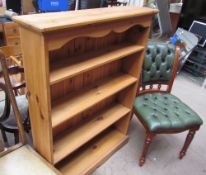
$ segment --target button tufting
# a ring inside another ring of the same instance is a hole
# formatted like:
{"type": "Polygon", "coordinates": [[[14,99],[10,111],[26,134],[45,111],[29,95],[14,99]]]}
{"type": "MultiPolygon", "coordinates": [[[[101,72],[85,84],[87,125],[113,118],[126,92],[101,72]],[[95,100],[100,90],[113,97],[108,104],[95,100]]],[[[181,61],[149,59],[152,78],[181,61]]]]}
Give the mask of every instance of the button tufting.
{"type": "Polygon", "coordinates": [[[161,53],[160,52],[160,49],[158,47],[157,49],[157,54],[161,53]]]}
{"type": "Polygon", "coordinates": [[[187,111],[185,112],[190,115],[191,113],[187,111]]]}
{"type": "Polygon", "coordinates": [[[144,97],[144,100],[147,101],[149,99],[146,97],[144,97]]]}
{"type": "Polygon", "coordinates": [[[152,115],[152,117],[156,119],[158,117],[156,115],[152,115]]]}
{"type": "Polygon", "coordinates": [[[135,101],[135,105],[134,107],[138,112],[141,116],[147,125],[148,123],[148,129],[152,131],[157,131],[160,129],[173,129],[186,128],[195,125],[200,125],[202,122],[196,114],[178,99],[172,95],[170,94],[156,93],[152,93],[154,94],[146,94],[138,97],[135,101]],[[145,96],[149,100],[147,101],[144,100],[145,96]],[[147,107],[143,107],[146,103],[147,107]],[[154,100],[154,99],[158,99],[159,100],[154,100]],[[164,99],[166,98],[167,100],[164,99]]]}
{"type": "Polygon", "coordinates": [[[149,72],[152,70],[149,68],[148,67],[146,71],[149,72]]]}
{"type": "Polygon", "coordinates": [[[168,55],[172,54],[171,53],[170,49],[169,51],[168,49],[168,55]]]}
{"type": "Polygon", "coordinates": [[[149,55],[151,54],[149,53],[151,53],[149,49],[147,49],[146,54],[149,55]]]}
{"type": "Polygon", "coordinates": [[[152,109],[155,111],[157,111],[157,109],[155,108],[152,109]]]}
{"type": "Polygon", "coordinates": [[[167,70],[168,71],[172,70],[171,69],[168,65],[167,70]]]}

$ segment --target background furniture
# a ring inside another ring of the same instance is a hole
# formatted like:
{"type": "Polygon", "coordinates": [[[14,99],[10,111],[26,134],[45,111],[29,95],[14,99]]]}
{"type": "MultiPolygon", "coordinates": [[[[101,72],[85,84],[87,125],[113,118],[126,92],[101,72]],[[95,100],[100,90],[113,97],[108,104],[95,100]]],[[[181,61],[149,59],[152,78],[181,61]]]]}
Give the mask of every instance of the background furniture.
{"type": "MultiPolygon", "coordinates": [[[[16,145],[19,141],[19,132],[14,113],[13,108],[11,108],[10,103],[9,97],[7,89],[8,89],[3,82],[0,82],[0,88],[5,94],[5,100],[1,101],[0,103],[0,107],[1,111],[5,111],[1,114],[0,121],[0,128],[3,138],[4,142],[6,145],[7,146],[9,145],[8,142],[6,134],[6,132],[13,133],[14,135],[16,145]]],[[[15,99],[18,105],[19,110],[21,113],[23,124],[25,131],[29,132],[30,128],[29,120],[28,107],[28,103],[25,95],[20,95],[20,96],[16,96],[15,99]]],[[[9,74],[7,75],[3,75],[4,76],[12,77],[10,75],[18,74],[23,72],[23,68],[21,68],[17,66],[13,67],[8,67],[10,68],[6,71],[3,71],[9,74]]],[[[24,84],[18,83],[20,84],[14,84],[13,82],[11,83],[12,89],[15,93],[17,95],[18,88],[19,89],[26,86],[24,82],[24,84]]],[[[3,56],[6,58],[7,58],[3,52],[1,52],[1,56],[3,56]]],[[[1,73],[2,74],[3,70],[2,68],[1,73]]]]}
{"type": "Polygon", "coordinates": [[[117,0],[106,0],[107,5],[110,6],[120,6],[121,5],[126,6],[127,4],[127,2],[120,2],[117,0]]]}
{"type": "Polygon", "coordinates": [[[21,0],[6,0],[6,6],[8,10],[11,9],[15,12],[19,14],[21,14],[21,0]]]}
{"type": "Polygon", "coordinates": [[[183,0],[183,5],[182,9],[178,26],[179,27],[183,28],[187,30],[189,29],[193,21],[196,20],[204,22],[206,22],[206,1],[204,0],[195,0],[197,1],[189,0],[183,0]]]}
{"type": "Polygon", "coordinates": [[[0,137],[0,153],[4,151],[4,144],[2,139],[0,137]]]}
{"type": "Polygon", "coordinates": [[[27,143],[26,136],[24,132],[20,112],[17,105],[16,99],[14,95],[8,73],[5,56],[1,53],[0,54],[0,61],[2,65],[5,83],[8,90],[8,96],[12,106],[20,134],[21,142],[18,144],[9,148],[2,152],[0,152],[0,166],[1,174],[6,175],[29,175],[27,174],[34,175],[44,174],[53,175],[60,175],[60,173],[52,166],[36,153],[30,146],[25,143],[27,143]]]}
{"type": "Polygon", "coordinates": [[[177,70],[178,58],[178,54],[175,50],[175,47],[172,45],[153,43],[148,45],[148,48],[145,57],[143,67],[141,83],[137,91],[137,95],[140,95],[135,99],[134,108],[134,112],[146,130],[146,137],[144,147],[140,158],[139,165],[141,166],[144,164],[146,155],[149,147],[152,141],[156,134],[164,134],[177,133],[189,130],[186,140],[182,149],[180,152],[179,157],[181,160],[185,155],[187,150],[193,138],[195,133],[199,128],[202,123],[201,118],[185,104],[179,99],[171,94],[170,94],[173,83],[177,70]]]}
{"type": "MultiPolygon", "coordinates": [[[[13,110],[10,106],[10,101],[9,101],[6,89],[6,86],[2,83],[0,83],[0,89],[4,91],[6,95],[6,99],[0,102],[0,108],[3,112],[4,111],[0,117],[0,128],[5,145],[6,146],[10,145],[9,144],[8,141],[6,134],[7,132],[12,133],[14,134],[15,142],[14,142],[15,144],[19,143],[19,132],[14,114],[13,110]]],[[[25,95],[21,95],[23,96],[17,96],[16,99],[19,109],[21,113],[23,124],[25,131],[29,132],[30,128],[29,120],[28,107],[28,103],[26,98],[25,95]]]]}
{"type": "Polygon", "coordinates": [[[155,0],[158,10],[159,8],[158,18],[160,30],[160,36],[163,37],[169,37],[172,31],[171,18],[170,20],[169,9],[169,0],[155,0]]]}
{"type": "Polygon", "coordinates": [[[169,15],[170,13],[171,26],[172,24],[171,36],[176,32],[179,20],[180,14],[181,13],[170,12],[169,15]]]}
{"type": "Polygon", "coordinates": [[[52,13],[29,16],[17,16],[13,19],[20,25],[21,37],[21,41],[23,50],[25,71],[29,100],[29,107],[31,120],[33,140],[35,149],[50,162],[56,166],[64,174],[89,174],[99,166],[124,144],[128,141],[127,132],[131,114],[132,104],[136,94],[137,82],[141,69],[144,54],[144,50],[147,40],[152,17],[157,10],[145,8],[118,7],[116,8],[108,8],[74,11],[70,12],[52,13]],[[30,50],[33,50],[32,55],[30,50]]]}
{"type": "MultiPolygon", "coordinates": [[[[188,72],[197,77],[206,77],[206,53],[205,49],[206,45],[206,32],[205,34],[206,27],[206,23],[204,23],[197,21],[193,21],[192,25],[190,26],[189,31],[196,35],[198,38],[198,45],[194,48],[186,61],[186,62],[183,68],[188,72]]],[[[190,39],[191,41],[191,38],[190,39]]]]}
{"type": "Polygon", "coordinates": [[[14,22],[5,22],[7,23],[3,23],[3,30],[5,45],[8,46],[15,46],[19,53],[21,53],[20,38],[19,29],[18,25],[14,22]]]}
{"type": "Polygon", "coordinates": [[[32,1],[34,0],[21,0],[21,10],[22,12],[20,13],[24,14],[28,14],[36,11],[35,7],[34,6],[32,1]]]}
{"type": "MultiPolygon", "coordinates": [[[[24,70],[22,66],[23,64],[22,60],[22,56],[20,52],[19,51],[19,47],[11,46],[3,46],[5,47],[0,47],[0,51],[5,55],[9,71],[10,81],[11,79],[13,89],[15,93],[15,95],[23,95],[24,93],[25,84],[24,75],[24,70]]],[[[2,77],[2,70],[0,65],[0,77],[2,77]]]]}

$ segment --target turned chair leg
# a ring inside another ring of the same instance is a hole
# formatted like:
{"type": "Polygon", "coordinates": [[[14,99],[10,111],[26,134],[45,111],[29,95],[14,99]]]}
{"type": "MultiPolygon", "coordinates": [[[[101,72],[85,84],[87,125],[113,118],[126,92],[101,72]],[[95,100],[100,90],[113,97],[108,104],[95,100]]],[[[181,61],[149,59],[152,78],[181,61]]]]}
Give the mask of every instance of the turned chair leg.
{"type": "Polygon", "coordinates": [[[6,134],[4,130],[1,130],[3,140],[5,147],[8,147],[9,146],[8,141],[6,134]]]}
{"type": "Polygon", "coordinates": [[[151,133],[147,133],[144,145],[141,157],[140,156],[139,165],[142,166],[143,166],[144,162],[145,164],[145,159],[150,145],[155,135],[156,134],[151,133]]]}
{"type": "Polygon", "coordinates": [[[19,132],[14,132],[14,140],[15,144],[18,144],[19,142],[19,132]]]}
{"type": "Polygon", "coordinates": [[[184,146],[183,145],[182,149],[179,154],[179,158],[182,159],[185,155],[188,148],[194,137],[196,130],[192,129],[190,129],[185,141],[184,146]]]}

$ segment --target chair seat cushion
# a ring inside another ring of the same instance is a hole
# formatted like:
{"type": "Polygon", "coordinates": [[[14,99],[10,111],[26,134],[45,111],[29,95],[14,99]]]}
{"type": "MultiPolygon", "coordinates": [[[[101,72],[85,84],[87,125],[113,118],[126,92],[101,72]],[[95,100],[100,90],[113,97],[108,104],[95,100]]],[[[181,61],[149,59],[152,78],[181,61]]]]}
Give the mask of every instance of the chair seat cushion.
{"type": "Polygon", "coordinates": [[[184,130],[188,129],[193,126],[198,126],[202,124],[203,122],[201,118],[193,110],[172,94],[156,93],[152,93],[150,94],[146,94],[139,96],[135,99],[134,108],[138,113],[141,118],[147,126],[149,130],[153,132],[158,131],[163,131],[183,129],[184,130]]]}

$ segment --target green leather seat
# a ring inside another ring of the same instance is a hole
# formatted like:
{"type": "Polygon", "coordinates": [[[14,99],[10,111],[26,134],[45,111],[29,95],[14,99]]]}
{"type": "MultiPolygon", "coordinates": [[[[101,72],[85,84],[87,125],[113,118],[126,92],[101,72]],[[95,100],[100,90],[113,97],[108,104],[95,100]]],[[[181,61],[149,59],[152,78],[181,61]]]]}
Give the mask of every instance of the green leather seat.
{"type": "Polygon", "coordinates": [[[150,131],[155,132],[159,130],[164,131],[181,129],[185,130],[190,128],[195,125],[199,126],[203,123],[201,118],[193,110],[172,94],[156,93],[151,93],[153,94],[148,94],[142,95],[137,98],[136,99],[134,105],[135,110],[139,113],[142,119],[143,119],[147,126],[150,131]]]}

